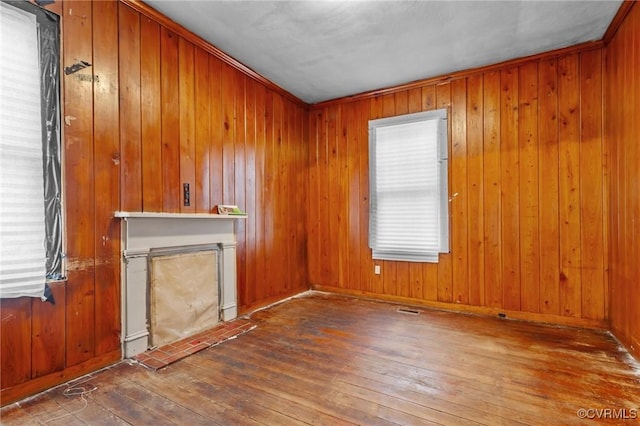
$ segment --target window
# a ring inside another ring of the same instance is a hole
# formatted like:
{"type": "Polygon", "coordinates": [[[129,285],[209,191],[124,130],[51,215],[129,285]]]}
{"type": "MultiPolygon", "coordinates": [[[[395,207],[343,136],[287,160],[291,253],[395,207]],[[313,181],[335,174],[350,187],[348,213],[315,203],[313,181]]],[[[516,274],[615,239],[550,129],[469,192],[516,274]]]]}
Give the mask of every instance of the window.
{"type": "Polygon", "coordinates": [[[45,298],[46,279],[62,279],[61,170],[59,103],[59,17],[24,1],[1,1],[0,6],[0,298],[28,296],[45,298]]]}
{"type": "Polygon", "coordinates": [[[369,121],[370,179],[370,243],[374,259],[401,260],[420,262],[438,262],[438,252],[449,252],[448,229],[448,198],[447,181],[448,177],[447,118],[447,109],[411,114],[369,121]]]}

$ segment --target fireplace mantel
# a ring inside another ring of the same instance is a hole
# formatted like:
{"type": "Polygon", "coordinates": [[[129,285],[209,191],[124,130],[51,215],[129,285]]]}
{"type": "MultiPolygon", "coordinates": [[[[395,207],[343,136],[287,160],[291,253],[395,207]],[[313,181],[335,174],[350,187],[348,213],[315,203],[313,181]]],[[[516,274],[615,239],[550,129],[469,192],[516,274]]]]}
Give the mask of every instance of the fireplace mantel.
{"type": "Polygon", "coordinates": [[[238,214],[221,214],[199,213],[174,213],[152,212],[128,212],[118,211],[113,215],[118,218],[153,218],[164,219],[162,218],[171,219],[193,219],[216,220],[246,219],[248,215],[238,214]]]}
{"type": "Polygon", "coordinates": [[[227,321],[237,317],[236,260],[236,248],[235,221],[246,219],[246,215],[227,215],[196,213],[191,214],[143,212],[115,212],[114,217],[122,219],[122,311],[123,345],[124,356],[129,358],[147,350],[149,345],[148,314],[148,263],[149,255],[152,250],[199,246],[215,246],[220,252],[221,308],[222,320],[227,321]]]}

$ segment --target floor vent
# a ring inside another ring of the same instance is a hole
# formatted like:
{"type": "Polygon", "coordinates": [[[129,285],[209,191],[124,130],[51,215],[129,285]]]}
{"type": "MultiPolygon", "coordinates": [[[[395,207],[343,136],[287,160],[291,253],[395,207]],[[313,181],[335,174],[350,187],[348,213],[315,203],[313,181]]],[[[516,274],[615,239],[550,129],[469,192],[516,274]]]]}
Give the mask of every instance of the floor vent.
{"type": "Polygon", "coordinates": [[[404,314],[413,315],[419,315],[421,311],[415,309],[407,308],[399,308],[398,307],[397,312],[404,314]]]}

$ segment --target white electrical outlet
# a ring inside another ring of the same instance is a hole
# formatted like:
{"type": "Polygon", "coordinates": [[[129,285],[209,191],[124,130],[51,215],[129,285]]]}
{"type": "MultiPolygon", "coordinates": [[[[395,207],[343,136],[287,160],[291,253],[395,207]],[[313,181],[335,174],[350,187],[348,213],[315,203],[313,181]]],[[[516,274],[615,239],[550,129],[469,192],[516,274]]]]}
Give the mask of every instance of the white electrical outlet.
{"type": "Polygon", "coordinates": [[[380,265],[374,265],[374,274],[379,275],[381,274],[381,269],[380,265]]]}

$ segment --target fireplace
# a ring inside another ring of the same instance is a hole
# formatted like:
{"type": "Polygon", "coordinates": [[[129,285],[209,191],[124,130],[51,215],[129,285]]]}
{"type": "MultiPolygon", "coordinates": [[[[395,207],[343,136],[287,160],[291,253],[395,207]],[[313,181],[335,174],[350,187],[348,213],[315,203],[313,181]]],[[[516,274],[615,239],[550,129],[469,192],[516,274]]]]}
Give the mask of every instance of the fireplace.
{"type": "Polygon", "coordinates": [[[185,214],[117,212],[115,216],[123,219],[122,234],[122,340],[124,356],[129,358],[145,351],[151,347],[184,337],[216,324],[219,320],[227,321],[237,317],[236,284],[236,253],[235,220],[244,220],[246,216],[235,216],[211,214],[185,214]],[[154,280],[159,280],[157,289],[150,286],[154,280]]]}

